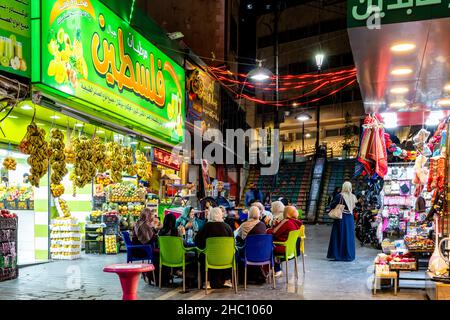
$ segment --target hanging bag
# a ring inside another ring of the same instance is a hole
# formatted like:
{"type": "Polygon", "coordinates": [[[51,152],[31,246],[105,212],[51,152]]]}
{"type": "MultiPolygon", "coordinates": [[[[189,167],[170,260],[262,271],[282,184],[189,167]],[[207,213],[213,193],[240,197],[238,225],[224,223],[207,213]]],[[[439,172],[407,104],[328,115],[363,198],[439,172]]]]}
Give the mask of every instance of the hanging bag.
{"type": "Polygon", "coordinates": [[[339,203],[334,209],[330,210],[329,214],[328,214],[330,218],[335,219],[342,219],[342,215],[345,208],[345,205],[343,204],[344,198],[341,194],[341,199],[339,203]]]}

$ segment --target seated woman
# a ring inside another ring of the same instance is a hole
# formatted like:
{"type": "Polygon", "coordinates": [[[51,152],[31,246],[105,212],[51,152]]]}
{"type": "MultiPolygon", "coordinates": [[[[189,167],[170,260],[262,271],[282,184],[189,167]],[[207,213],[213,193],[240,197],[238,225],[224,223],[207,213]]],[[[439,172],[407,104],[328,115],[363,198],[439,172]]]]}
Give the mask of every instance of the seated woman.
{"type": "Polygon", "coordinates": [[[159,225],[159,221],[154,215],[154,211],[149,208],[144,208],[141,212],[140,216],[138,220],[135,224],[132,233],[132,243],[139,245],[152,244],[156,241],[157,237],[157,228],[159,225]]]}
{"type": "Polygon", "coordinates": [[[272,227],[276,227],[284,218],[284,213],[285,205],[280,201],[273,201],[271,205],[271,210],[273,217],[272,223],[272,227]]]}
{"type": "Polygon", "coordinates": [[[260,219],[260,210],[256,207],[252,205],[249,210],[248,220],[242,223],[237,230],[236,242],[239,247],[241,247],[245,244],[245,240],[247,236],[255,234],[266,234],[266,227],[264,223],[260,219]]]}
{"type": "MultiPolygon", "coordinates": [[[[294,231],[299,229],[302,225],[302,221],[298,219],[298,213],[297,209],[293,206],[286,206],[284,210],[284,218],[276,227],[268,229],[267,233],[273,235],[273,242],[283,242],[287,240],[290,231],[294,231]]],[[[281,266],[279,259],[276,259],[275,264],[275,276],[278,277],[282,275],[281,266]]],[[[276,255],[285,253],[285,246],[275,246],[274,253],[276,255]]]]}
{"type": "MultiPolygon", "coordinates": [[[[137,222],[136,222],[132,231],[132,243],[136,245],[151,245],[153,248],[153,255],[155,260],[155,254],[157,254],[157,250],[154,249],[157,238],[158,229],[159,225],[159,221],[154,215],[154,211],[149,208],[144,208],[141,212],[140,216],[137,222]]],[[[147,253],[142,249],[134,249],[133,253],[135,257],[141,258],[142,256],[143,259],[147,257],[147,253]]],[[[148,279],[152,279],[152,275],[149,273],[143,275],[144,279],[147,283],[148,279]]],[[[153,264],[156,261],[152,261],[153,264]]]]}
{"type": "MultiPolygon", "coordinates": [[[[209,213],[208,222],[204,226],[197,234],[194,240],[196,245],[200,249],[204,249],[206,246],[206,239],[213,237],[233,237],[233,232],[229,225],[223,222],[223,214],[220,208],[210,208],[209,213]]],[[[228,287],[232,287],[231,281],[231,274],[230,270],[218,270],[211,269],[209,272],[209,276],[211,287],[215,287],[217,288],[223,285],[228,287]]],[[[204,257],[200,260],[202,269],[204,275],[204,257]]]]}
{"type": "Polygon", "coordinates": [[[171,212],[164,217],[164,222],[162,228],[158,231],[158,236],[179,236],[179,233],[176,224],[177,219],[176,218],[171,212]]]}
{"type": "Polygon", "coordinates": [[[194,246],[194,236],[198,233],[199,229],[199,224],[195,215],[194,207],[185,207],[183,213],[176,221],[176,226],[180,235],[184,238],[186,246],[194,246]]]}
{"type": "MultiPolygon", "coordinates": [[[[243,222],[237,230],[236,243],[239,248],[239,256],[243,258],[245,251],[244,246],[246,240],[248,236],[260,234],[266,234],[266,226],[260,219],[260,210],[256,206],[252,206],[249,210],[248,221],[243,222]]],[[[263,272],[262,268],[258,266],[248,266],[248,280],[251,282],[264,283],[266,279],[266,272],[263,272]]],[[[238,271],[243,273],[239,275],[239,279],[243,279],[244,273],[244,268],[239,267],[238,271]]]]}
{"type": "Polygon", "coordinates": [[[252,203],[251,207],[254,206],[256,206],[260,211],[260,219],[264,222],[267,227],[271,227],[272,225],[273,216],[271,212],[265,210],[265,208],[263,204],[259,201],[256,201],[252,203]]]}

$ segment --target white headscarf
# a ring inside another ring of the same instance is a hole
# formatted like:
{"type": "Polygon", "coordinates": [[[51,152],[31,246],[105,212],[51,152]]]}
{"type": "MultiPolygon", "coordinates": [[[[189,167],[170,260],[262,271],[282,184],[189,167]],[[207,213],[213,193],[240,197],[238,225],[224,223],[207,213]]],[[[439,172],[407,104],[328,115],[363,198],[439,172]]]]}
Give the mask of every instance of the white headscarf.
{"type": "Polygon", "coordinates": [[[271,211],[273,215],[273,221],[279,222],[283,220],[283,214],[285,206],[284,205],[281,201],[273,201],[271,205],[271,211]]]}
{"type": "Polygon", "coordinates": [[[221,209],[217,207],[216,207],[209,209],[209,215],[208,220],[211,222],[223,222],[223,213],[221,209]]]}
{"type": "Polygon", "coordinates": [[[350,212],[353,212],[353,210],[355,207],[357,201],[356,197],[352,192],[352,184],[348,181],[347,181],[343,183],[341,194],[343,197],[348,208],[350,212]]]}

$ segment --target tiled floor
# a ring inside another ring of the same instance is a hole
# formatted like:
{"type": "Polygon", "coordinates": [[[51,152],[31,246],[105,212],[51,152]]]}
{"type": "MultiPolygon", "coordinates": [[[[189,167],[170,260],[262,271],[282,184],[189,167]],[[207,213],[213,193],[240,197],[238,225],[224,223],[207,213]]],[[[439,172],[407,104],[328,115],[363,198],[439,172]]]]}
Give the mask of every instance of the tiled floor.
{"type": "MultiPolygon", "coordinates": [[[[353,262],[330,262],[325,258],[327,249],[330,226],[312,225],[307,225],[306,260],[306,274],[302,272],[300,267],[300,278],[296,285],[293,273],[293,264],[289,269],[291,273],[290,284],[286,286],[284,277],[277,279],[277,288],[273,290],[269,284],[261,285],[249,285],[248,290],[244,293],[243,286],[239,286],[239,291],[237,295],[230,289],[212,289],[206,299],[323,299],[425,299],[425,290],[402,289],[396,297],[389,289],[380,292],[373,296],[370,289],[371,283],[371,264],[378,251],[370,248],[357,248],[357,259],[353,262]]],[[[31,299],[99,299],[104,300],[121,299],[121,291],[120,284],[116,275],[102,272],[103,266],[113,263],[124,262],[125,254],[117,255],[83,255],[82,259],[73,261],[59,261],[22,268],[18,279],[0,283],[0,299],[31,299]]],[[[188,293],[181,293],[181,286],[160,289],[146,284],[141,280],[139,287],[139,298],[155,300],[170,299],[205,299],[204,290],[191,289],[188,293]]]]}

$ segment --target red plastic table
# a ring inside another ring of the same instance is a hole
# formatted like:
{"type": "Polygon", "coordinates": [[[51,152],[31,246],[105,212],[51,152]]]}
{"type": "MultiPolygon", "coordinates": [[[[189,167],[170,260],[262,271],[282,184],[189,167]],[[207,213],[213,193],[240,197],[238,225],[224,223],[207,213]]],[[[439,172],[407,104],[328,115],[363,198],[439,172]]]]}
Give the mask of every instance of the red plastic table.
{"type": "Polygon", "coordinates": [[[151,264],[128,264],[117,264],[111,265],[104,267],[103,271],[105,272],[116,273],[119,277],[121,283],[123,294],[123,300],[137,300],[137,291],[139,278],[141,273],[146,272],[154,271],[155,267],[151,264]]]}

